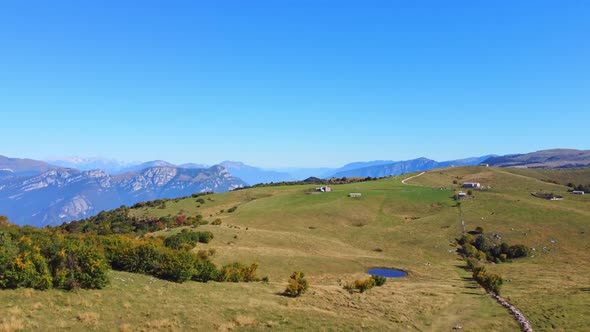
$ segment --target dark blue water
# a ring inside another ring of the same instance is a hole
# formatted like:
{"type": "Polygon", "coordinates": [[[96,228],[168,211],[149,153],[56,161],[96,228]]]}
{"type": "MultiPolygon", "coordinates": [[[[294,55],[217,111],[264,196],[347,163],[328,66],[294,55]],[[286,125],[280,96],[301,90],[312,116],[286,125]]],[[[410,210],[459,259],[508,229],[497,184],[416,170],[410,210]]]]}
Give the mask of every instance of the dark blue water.
{"type": "Polygon", "coordinates": [[[406,277],[408,276],[407,272],[395,269],[389,268],[372,268],[368,270],[368,274],[382,276],[388,278],[399,278],[406,277]]]}

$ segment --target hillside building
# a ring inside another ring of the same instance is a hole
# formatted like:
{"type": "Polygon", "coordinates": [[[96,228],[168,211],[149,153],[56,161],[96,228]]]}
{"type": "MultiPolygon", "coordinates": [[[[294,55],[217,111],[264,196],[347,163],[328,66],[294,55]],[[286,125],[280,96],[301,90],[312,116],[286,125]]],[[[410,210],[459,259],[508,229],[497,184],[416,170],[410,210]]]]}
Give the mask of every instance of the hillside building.
{"type": "Polygon", "coordinates": [[[327,186],[323,186],[321,187],[317,187],[316,190],[318,192],[330,192],[332,191],[331,187],[327,186]]]}
{"type": "Polygon", "coordinates": [[[481,184],[477,182],[466,182],[461,186],[464,188],[474,188],[478,189],[481,188],[481,184]]]}
{"type": "Polygon", "coordinates": [[[583,191],[576,190],[572,191],[572,194],[584,195],[586,193],[583,191]]]}

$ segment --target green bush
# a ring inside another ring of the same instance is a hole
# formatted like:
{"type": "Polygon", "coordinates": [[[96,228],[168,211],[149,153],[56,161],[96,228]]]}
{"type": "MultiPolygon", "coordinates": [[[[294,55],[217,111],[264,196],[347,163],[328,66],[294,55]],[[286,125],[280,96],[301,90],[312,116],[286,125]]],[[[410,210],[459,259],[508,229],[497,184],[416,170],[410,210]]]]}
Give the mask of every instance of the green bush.
{"type": "Polygon", "coordinates": [[[385,277],[377,275],[372,275],[372,277],[371,277],[374,281],[375,286],[381,287],[385,283],[387,279],[385,277]]]}
{"type": "Polygon", "coordinates": [[[309,285],[307,281],[303,272],[293,272],[289,279],[288,285],[284,292],[285,296],[296,297],[303,295],[308,289],[309,285]]]}
{"type": "Polygon", "coordinates": [[[0,230],[0,288],[15,288],[22,287],[39,289],[58,288],[67,289],[80,288],[101,288],[108,284],[108,264],[101,250],[94,248],[91,244],[74,237],[64,237],[45,229],[41,230],[30,228],[19,228],[15,226],[5,230],[0,230]]]}
{"type": "Polygon", "coordinates": [[[164,242],[165,246],[171,248],[179,250],[180,249],[185,249],[189,250],[195,247],[197,243],[209,243],[213,237],[212,233],[208,231],[199,232],[195,232],[183,230],[182,232],[176,234],[166,238],[164,242]]]}

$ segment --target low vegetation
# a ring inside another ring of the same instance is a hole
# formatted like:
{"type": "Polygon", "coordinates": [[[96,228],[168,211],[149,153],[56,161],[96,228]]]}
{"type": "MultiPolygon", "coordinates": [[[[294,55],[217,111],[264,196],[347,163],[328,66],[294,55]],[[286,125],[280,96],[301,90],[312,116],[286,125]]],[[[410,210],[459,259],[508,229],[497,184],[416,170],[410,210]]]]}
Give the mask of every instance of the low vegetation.
{"type": "Polygon", "coordinates": [[[366,279],[358,279],[353,282],[349,283],[345,283],[343,288],[350,293],[354,293],[356,289],[359,293],[363,293],[368,290],[376,286],[379,287],[385,284],[387,278],[380,276],[376,275],[372,275],[372,276],[366,279]]]}
{"type": "Polygon", "coordinates": [[[461,247],[460,252],[466,260],[467,266],[472,272],[473,279],[489,292],[499,295],[503,281],[502,277],[497,274],[487,272],[485,267],[480,261],[487,261],[497,263],[507,262],[509,260],[528,256],[530,252],[529,248],[521,244],[515,245],[509,245],[504,242],[498,244],[498,240],[502,237],[497,234],[493,234],[490,236],[485,235],[482,227],[478,226],[475,230],[463,235],[461,238],[456,240],[461,247]]]}
{"type": "Polygon", "coordinates": [[[102,251],[83,239],[72,237],[67,237],[45,230],[39,230],[29,227],[22,228],[7,223],[5,217],[0,216],[1,221],[0,232],[0,288],[32,288],[42,290],[52,288],[68,289],[81,288],[102,288],[108,284],[108,263],[102,251]]]}
{"type": "Polygon", "coordinates": [[[475,258],[479,260],[485,260],[496,263],[506,262],[510,259],[520,258],[528,256],[530,252],[529,248],[522,244],[514,245],[510,245],[504,242],[498,243],[501,237],[499,235],[495,234],[488,236],[483,233],[483,228],[477,227],[475,231],[463,235],[457,241],[460,246],[460,253],[466,258],[475,258]]]}
{"type": "Polygon", "coordinates": [[[296,272],[298,271],[292,273],[289,279],[287,287],[284,292],[284,295],[291,297],[298,297],[305,293],[308,290],[309,286],[308,282],[305,278],[305,274],[302,272],[296,272]]]}
{"type": "Polygon", "coordinates": [[[187,229],[183,229],[180,233],[167,237],[164,241],[164,246],[174,249],[183,249],[188,251],[192,249],[199,243],[209,243],[213,238],[213,234],[208,231],[190,231],[187,229]]]}
{"type": "Polygon", "coordinates": [[[182,231],[163,240],[154,237],[139,239],[118,234],[103,235],[87,234],[70,234],[59,228],[36,229],[31,227],[20,227],[8,223],[6,217],[0,219],[0,288],[32,288],[42,290],[52,288],[66,289],[85,288],[102,288],[109,283],[108,274],[109,268],[116,270],[151,275],[158,278],[180,283],[190,280],[204,282],[212,280],[218,281],[243,282],[258,281],[256,274],[258,263],[247,266],[237,263],[224,266],[219,270],[209,259],[210,255],[195,255],[189,252],[198,242],[207,243],[213,238],[213,233],[206,231],[202,232],[182,231]]]}

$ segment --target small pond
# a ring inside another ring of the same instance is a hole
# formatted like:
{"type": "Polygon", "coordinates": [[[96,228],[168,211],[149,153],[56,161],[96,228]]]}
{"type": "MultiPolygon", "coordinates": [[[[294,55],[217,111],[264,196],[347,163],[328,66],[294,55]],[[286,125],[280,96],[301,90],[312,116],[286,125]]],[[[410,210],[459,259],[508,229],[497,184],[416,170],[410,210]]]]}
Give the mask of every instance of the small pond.
{"type": "Polygon", "coordinates": [[[368,274],[373,275],[377,275],[388,278],[398,278],[407,277],[408,273],[404,271],[396,269],[390,268],[384,268],[379,267],[375,268],[372,268],[368,269],[368,274]]]}

